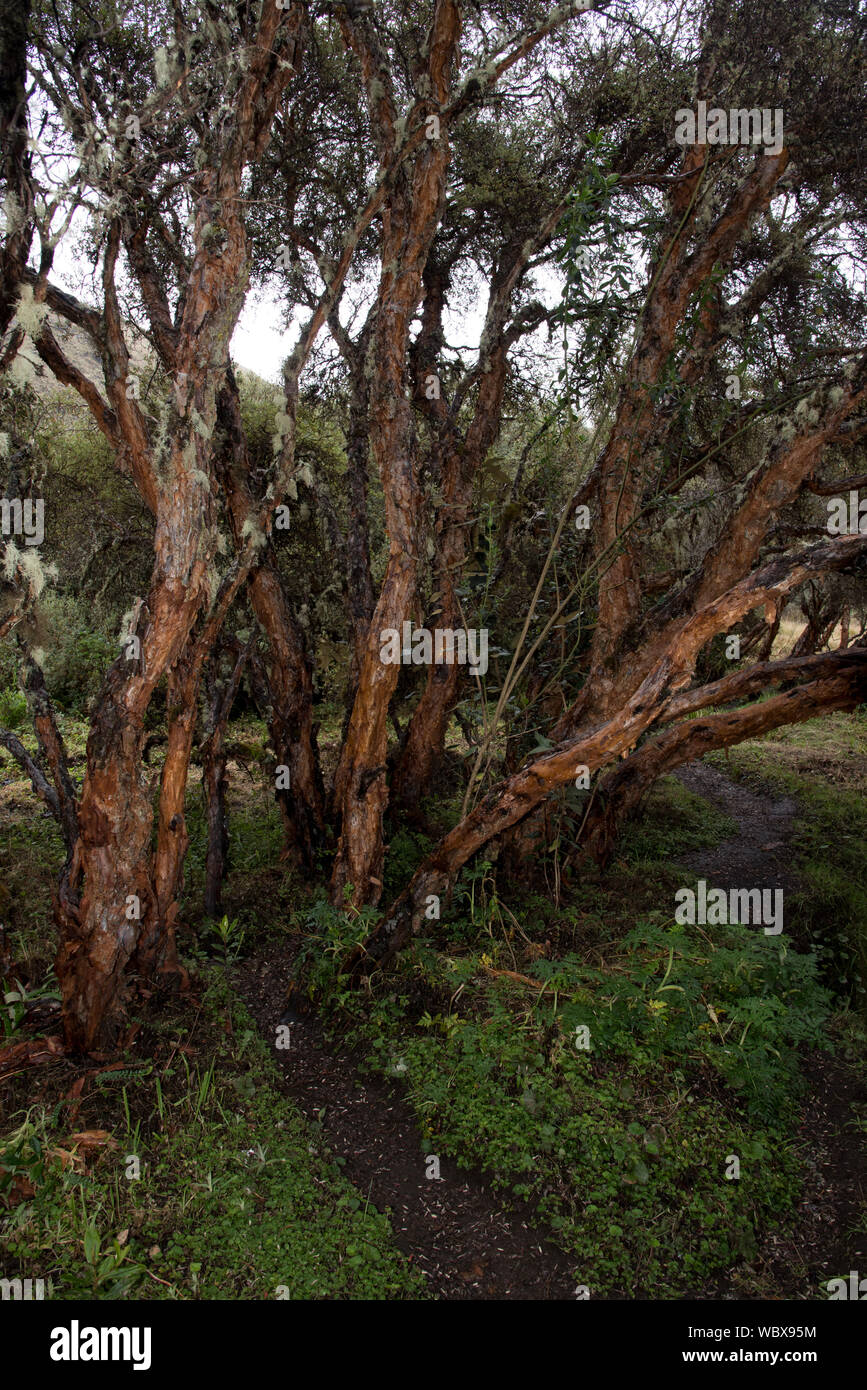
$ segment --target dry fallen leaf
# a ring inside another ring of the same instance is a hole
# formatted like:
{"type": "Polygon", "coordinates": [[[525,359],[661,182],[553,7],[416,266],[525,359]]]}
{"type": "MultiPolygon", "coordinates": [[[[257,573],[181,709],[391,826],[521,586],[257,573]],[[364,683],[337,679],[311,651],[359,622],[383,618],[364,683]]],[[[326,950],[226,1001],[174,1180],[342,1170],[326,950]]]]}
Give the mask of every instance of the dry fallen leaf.
{"type": "Polygon", "coordinates": [[[4,1071],[9,1066],[21,1063],[37,1064],[61,1055],[63,1051],[63,1041],[58,1035],[50,1037],[30,1040],[10,1045],[0,1049],[0,1071],[4,1071]]]}
{"type": "Polygon", "coordinates": [[[21,1202],[32,1198],[35,1194],[35,1188],[30,1180],[22,1176],[16,1175],[12,1181],[11,1187],[0,1200],[2,1204],[9,1208],[16,1206],[21,1202]]]}
{"type": "Polygon", "coordinates": [[[71,1169],[77,1172],[83,1172],[85,1167],[84,1160],[82,1156],[77,1153],[58,1146],[54,1146],[48,1150],[48,1156],[54,1158],[59,1159],[62,1167],[71,1169]]]}
{"type": "Polygon", "coordinates": [[[118,1143],[113,1139],[108,1131],[102,1130],[85,1130],[71,1136],[69,1143],[76,1146],[86,1154],[105,1148],[118,1149],[118,1143]]]}

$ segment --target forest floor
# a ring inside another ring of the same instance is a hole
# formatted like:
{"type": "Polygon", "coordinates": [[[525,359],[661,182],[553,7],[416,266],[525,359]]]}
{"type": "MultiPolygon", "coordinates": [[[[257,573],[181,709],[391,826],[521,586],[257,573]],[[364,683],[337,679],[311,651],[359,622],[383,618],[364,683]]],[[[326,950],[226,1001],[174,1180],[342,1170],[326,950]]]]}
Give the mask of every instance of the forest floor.
{"type": "MultiPolygon", "coordinates": [[[[566,1298],[575,1295],[575,1279],[565,1254],[542,1232],[552,1233],[525,1208],[509,1209],[480,1171],[462,1172],[449,1159],[438,1159],[439,1181],[426,1179],[427,1158],[414,1114],[401,1093],[400,1081],[359,1075],[359,1055],[335,1046],[314,1014],[291,1011],[291,1046],[277,1055],[287,1092],[309,1118],[318,1117],[331,1150],[345,1157],[345,1175],[389,1215],[397,1244],[424,1273],[431,1293],[447,1298],[566,1298]]],[[[798,1296],[790,1272],[823,1261],[830,1268],[867,1267],[867,1145],[852,1117],[867,1109],[867,1085],[857,1070],[819,1052],[803,1060],[809,1088],[802,1102],[799,1133],[804,1143],[805,1182],[797,1226],[787,1238],[772,1233],[753,1261],[764,1285],[798,1296]]],[[[740,785],[708,763],[696,763],[678,773],[679,782],[723,813],[737,829],[713,847],[682,855],[683,864],[714,886],[728,888],[751,884],[793,892],[799,885],[790,848],[797,801],[740,785]]],[[[282,961],[262,957],[245,963],[235,976],[239,992],[267,1038],[284,1012],[296,954],[290,948],[282,961]]],[[[727,1280],[695,1297],[739,1297],[727,1280]]]]}
{"type": "MultiPolygon", "coordinates": [[[[853,1067],[825,1052],[812,1052],[801,1061],[808,1088],[803,1099],[798,1134],[804,1146],[805,1187],[799,1204],[797,1227],[785,1238],[772,1235],[758,1257],[767,1278],[785,1289],[791,1270],[806,1267],[867,1268],[867,1146],[863,1121],[867,1113],[867,1079],[862,1068],[853,1067]]],[[[737,833],[712,848],[685,857],[684,863],[714,886],[728,889],[748,884],[782,888],[787,895],[801,888],[792,844],[799,803],[791,795],[777,796],[768,788],[755,790],[732,780],[718,768],[701,761],[681,770],[678,778],[690,790],[706,799],[737,823],[737,833]]]]}
{"type": "MultiPolygon", "coordinates": [[[[566,818],[534,884],[499,890],[490,864],[467,873],[437,933],[418,944],[394,978],[367,999],[348,998],[333,968],[348,924],[279,867],[279,827],[255,768],[255,738],[232,767],[232,860],[222,928],[201,921],[201,813],[194,807],[184,947],[193,979],[191,995],[135,998],[119,1059],[70,1060],[58,1053],[49,906],[57,834],[16,772],[0,765],[0,917],[7,931],[5,1042],[0,1042],[0,1275],[49,1278],[54,1297],[555,1299],[580,1297],[823,1298],[826,1280],[867,1266],[867,1073],[863,1006],[855,990],[867,956],[867,725],[862,714],[815,722],[697,764],[657,788],[604,877],[571,858],[566,818]],[[688,936],[672,927],[673,890],[700,877],[720,887],[783,887],[787,921],[782,942],[743,927],[688,936]],[[317,999],[277,1033],[300,952],[317,999]],[[739,1181],[722,1177],[732,1154],[743,1166],[739,1181]],[[589,1025],[591,1050],[572,1042],[589,1025]]],[[[396,884],[425,850],[424,836],[393,830],[389,871],[396,884]]]]}
{"type": "MultiPolygon", "coordinates": [[[[430,1293],[447,1299],[488,1298],[543,1299],[571,1297],[575,1288],[570,1259],[544,1236],[544,1228],[519,1209],[510,1211],[479,1171],[463,1172],[449,1158],[438,1158],[439,1179],[427,1179],[427,1156],[413,1111],[402,1095],[399,1081],[358,1074],[363,1054],[334,1045],[313,1013],[305,1013],[292,1020],[290,1048],[277,1054],[285,1091],[309,1119],[318,1119],[330,1151],[343,1157],[345,1177],[379,1210],[387,1211],[396,1244],[424,1275],[430,1293]]],[[[247,961],[235,977],[240,992],[265,1037],[272,1038],[276,1020],[284,1015],[294,956],[288,952],[282,961],[263,959],[247,961]]]]}

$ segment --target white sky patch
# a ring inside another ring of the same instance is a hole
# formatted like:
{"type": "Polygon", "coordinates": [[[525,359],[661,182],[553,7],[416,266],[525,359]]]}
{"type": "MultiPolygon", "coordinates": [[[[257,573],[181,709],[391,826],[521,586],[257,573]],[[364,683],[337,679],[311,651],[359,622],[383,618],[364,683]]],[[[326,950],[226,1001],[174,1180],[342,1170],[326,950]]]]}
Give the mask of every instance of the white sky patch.
{"type": "Polygon", "coordinates": [[[282,365],[297,340],[299,315],[295,316],[296,321],[288,328],[284,327],[283,299],[268,289],[250,294],[241,313],[231,341],[231,356],[239,366],[253,372],[270,383],[279,385],[282,380],[282,365]]]}

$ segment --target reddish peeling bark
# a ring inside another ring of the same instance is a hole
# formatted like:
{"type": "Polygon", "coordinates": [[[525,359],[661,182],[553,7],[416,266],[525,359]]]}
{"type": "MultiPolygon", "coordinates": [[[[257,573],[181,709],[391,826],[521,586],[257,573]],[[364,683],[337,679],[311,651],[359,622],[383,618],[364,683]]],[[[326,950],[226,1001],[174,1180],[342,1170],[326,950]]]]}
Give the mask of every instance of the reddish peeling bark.
{"type": "MultiPolygon", "coordinates": [[[[123,1014],[124,971],[140,944],[142,964],[148,969],[171,955],[172,893],[177,887],[184,844],[183,793],[196,700],[182,701],[196,686],[207,646],[203,641],[179,668],[199,614],[211,604],[209,569],[216,551],[215,510],[210,488],[214,428],[229,342],[243,302],[248,275],[247,245],[239,197],[245,164],[266,141],[278,98],[290,75],[276,51],[277,31],[283,21],[296,37],[304,16],[298,5],[286,16],[273,0],[264,0],[255,41],[249,48],[243,77],[218,160],[201,174],[192,239],[195,250],[181,294],[175,335],[158,334],[158,345],[169,352],[174,395],[159,443],[152,450],[147,423],[127,385],[129,361],[115,286],[115,270],[122,230],[117,218],[110,224],[103,269],[104,308],[98,327],[107,391],[130,473],[155,518],[155,557],[149,593],[139,624],[140,660],[118,659],[102,688],[89,739],[70,903],[59,915],[60,943],[57,960],[67,1046],[83,1052],[110,1041],[123,1014]],[[170,724],[156,857],[151,863],[152,797],[143,773],[144,720],[155,688],[164,676],[171,676],[171,695],[180,698],[170,724]]],[[[204,624],[208,644],[214,642],[224,610],[204,624]]],[[[153,284],[139,285],[152,300],[153,284]]]]}
{"type": "MultiPolygon", "coordinates": [[[[347,892],[355,904],[378,901],[382,884],[383,841],[382,822],[387,801],[386,764],[388,706],[398,680],[399,666],[380,661],[381,632],[399,628],[409,613],[416,586],[418,489],[415,476],[412,410],[406,390],[406,362],[409,328],[420,298],[422,273],[441,217],[449,155],[445,127],[440,138],[419,149],[410,168],[399,170],[382,211],[381,271],[374,341],[374,372],[370,396],[371,443],[383,486],[389,547],[386,575],[367,635],[356,697],[335,779],[334,802],[340,821],[340,835],[331,882],[332,900],[341,904],[347,892]]],[[[372,28],[340,21],[361,61],[384,164],[389,160],[397,112],[372,28]]],[[[460,11],[452,0],[438,0],[430,35],[428,72],[429,96],[415,104],[412,125],[447,100],[449,76],[460,31],[460,11]]]]}
{"type": "Polygon", "coordinates": [[[633,695],[608,720],[530,763],[487,794],[475,809],[445,836],[419,867],[412,880],[362,946],[349,957],[348,966],[358,977],[389,962],[423,924],[428,896],[447,893],[457,872],[485,843],[527,817],[559,787],[574,779],[577,766],[586,766],[591,774],[633,749],[642,735],[670,711],[689,679],[698,653],[711,637],[740,619],[760,602],[782,602],[787,594],[820,571],[848,569],[859,564],[867,550],[867,537],[855,536],[815,547],[796,556],[777,560],[740,582],[726,594],[682,620],[667,649],[633,695]]]}
{"type": "Polygon", "coordinates": [[[716,262],[726,263],[751,219],[768,206],[790,156],[785,148],[778,156],[759,156],[719,217],[691,253],[689,249],[705,151],[703,146],[688,147],[681,172],[687,176],[673,197],[670,228],[653,269],[637,344],[630,360],[613,427],[607,443],[594,470],[593,539],[596,561],[600,568],[597,619],[590,653],[589,674],[581,695],[553,731],[555,739],[573,735],[589,719],[602,718],[613,712],[659,657],[658,649],[646,657],[643,644],[639,663],[624,657],[634,649],[642,595],[639,557],[632,528],[642,503],[649,449],[657,422],[651,394],[672,352],[687,307],[716,262]]]}
{"type": "MultiPolygon", "coordinates": [[[[72,886],[82,885],[76,908],[61,912],[57,975],[61,985],[67,1045],[84,1052],[111,1038],[122,1009],[124,970],[142,938],[145,961],[159,958],[160,919],[159,887],[166,883],[171,855],[164,843],[160,866],[151,866],[152,807],[150,790],[143,774],[144,719],[157,682],[179,659],[208,591],[205,559],[197,556],[203,508],[195,489],[174,488],[175,511],[157,527],[157,561],[147,607],[149,616],[143,633],[141,670],[128,677],[125,656],[115,663],[102,690],[87,745],[87,768],[80,801],[79,833],[72,886]]],[[[176,731],[165,806],[176,803],[179,793],[174,775],[183,763],[180,732],[176,731]]]]}
{"type": "Polygon", "coordinates": [[[867,353],[853,367],[844,387],[823,386],[815,391],[794,418],[794,424],[781,420],[766,466],[755,473],[742,500],[698,570],[681,590],[642,627],[638,627],[638,609],[633,610],[634,640],[616,647],[617,664],[608,671],[600,695],[595,684],[596,668],[592,667],[584,692],[555,727],[552,737],[559,739],[574,733],[592,715],[616,707],[667,649],[682,620],[681,614],[704,606],[747,574],[760,555],[761,546],[779,510],[795,501],[825,449],[843,423],[867,398],[867,353]]]}
{"type": "Polygon", "coordinates": [[[838,710],[855,708],[867,698],[867,650],[852,651],[848,662],[838,654],[799,663],[777,663],[781,669],[774,677],[765,672],[762,681],[755,680],[756,689],[782,678],[785,671],[795,675],[799,667],[817,677],[771,699],[739,709],[722,711],[673,727],[632,754],[599,782],[581,836],[579,849],[590,854],[600,866],[607,865],[624,821],[633,814],[658,778],[717,749],[725,748],[777,728],[838,710]]]}

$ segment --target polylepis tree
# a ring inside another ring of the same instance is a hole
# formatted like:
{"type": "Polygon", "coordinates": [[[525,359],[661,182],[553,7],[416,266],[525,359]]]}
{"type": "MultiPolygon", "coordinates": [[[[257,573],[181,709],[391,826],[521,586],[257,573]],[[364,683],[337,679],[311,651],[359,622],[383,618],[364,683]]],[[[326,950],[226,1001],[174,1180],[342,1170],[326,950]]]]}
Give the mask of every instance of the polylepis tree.
{"type": "MultiPolygon", "coordinates": [[[[371,378],[368,402],[369,438],[383,490],[389,551],[386,571],[360,658],[354,701],[335,777],[334,798],[339,834],[331,885],[334,901],[377,902],[382,887],[383,817],[388,803],[387,724],[389,707],[397,682],[398,668],[380,660],[380,633],[401,628],[415,602],[419,576],[419,523],[421,510],[410,374],[410,328],[425,290],[425,273],[435,307],[431,253],[445,210],[453,124],[471,104],[491,93],[504,74],[586,7],[579,4],[558,8],[514,35],[496,34],[486,63],[468,69],[459,65],[462,7],[448,0],[435,4],[424,40],[408,35],[415,55],[407,65],[402,50],[389,51],[372,17],[343,12],[340,23],[348,47],[359,61],[365,85],[370,126],[382,169],[398,148],[406,153],[386,188],[380,217],[379,278],[369,356],[371,378]]],[[[490,327],[505,319],[509,300],[504,288],[521,264],[503,265],[490,327]]],[[[454,692],[432,695],[422,719],[441,723],[454,692]]],[[[497,417],[495,400],[486,414],[491,422],[497,417]]],[[[493,355],[498,345],[490,340],[487,351],[493,355]]],[[[456,518],[462,503],[453,495],[456,518]]],[[[477,452],[487,452],[482,437],[477,452]]]]}
{"type": "MultiPolygon", "coordinates": [[[[587,39],[563,51],[563,61],[589,70],[579,97],[546,70],[539,46],[561,35],[583,7],[540,15],[537,25],[509,34],[481,35],[470,18],[459,70],[454,57],[459,14],[434,6],[427,35],[413,19],[335,11],[345,47],[358,62],[367,95],[366,122],[347,96],[347,79],[331,81],[326,109],[308,96],[297,136],[303,145],[326,139],[340,147],[340,179],[310,151],[297,162],[273,143],[254,183],[277,196],[263,200],[257,240],[259,266],[285,284],[291,300],[317,304],[316,275],[326,281],[340,254],[368,176],[371,142],[378,157],[381,194],[375,221],[358,243],[351,297],[365,306],[353,322],[336,299],[327,323],[345,366],[348,393],[346,533],[342,551],[351,661],[345,734],[330,799],[337,850],[332,882],[334,901],[379,899],[385,809],[415,810],[435,773],[461,680],[455,666],[432,667],[388,786],[387,717],[395,695],[397,672],[380,661],[380,635],[431,603],[431,623],[454,630],[464,625],[459,596],[477,478],[500,429],[511,353],[547,316],[526,285],[549,255],[571,182],[583,168],[586,143],[578,132],[612,104],[611,55],[587,39]],[[467,275],[481,265],[488,281],[488,301],[479,354],[469,362],[444,354],[443,320],[467,275]],[[378,599],[371,578],[367,485],[372,451],[384,500],[388,561],[378,599]],[[534,115],[524,117],[528,89],[533,93],[534,115]],[[366,302],[363,292],[375,276],[379,281],[366,302]],[[515,69],[515,91],[501,90],[515,69]],[[492,172],[492,142],[499,152],[492,172]]],[[[656,127],[651,138],[623,140],[621,154],[627,167],[665,149],[656,127]]],[[[334,68],[333,44],[325,36],[316,47],[320,73],[334,68]]],[[[330,545],[334,510],[317,478],[317,504],[324,508],[330,545]]],[[[612,98],[623,121],[635,114],[628,101],[612,98]]],[[[283,680],[297,683],[298,663],[285,662],[283,680]]]]}
{"type": "MultiPolygon", "coordinates": [[[[456,665],[436,665],[403,686],[419,696],[397,748],[388,746],[401,668],[381,660],[381,634],[423,615],[429,626],[460,630],[481,613],[510,655],[495,692],[480,692],[488,718],[458,823],[437,844],[354,960],[362,970],[401,949],[476,850],[531,826],[583,769],[596,781],[581,841],[603,858],[623,817],[662,770],[767,728],[864,699],[863,652],[815,653],[828,616],[820,603],[803,650],[773,662],[767,640],[785,602],[833,580],[856,593],[865,542],[860,534],[829,537],[816,523],[829,487],[859,486],[865,383],[863,304],[829,259],[864,235],[864,186],[857,150],[864,100],[860,20],[714,2],[698,15],[664,6],[655,33],[616,5],[470,7],[448,0],[411,6],[279,7],[269,1],[237,8],[172,4],[143,24],[70,4],[41,8],[29,31],[33,102],[3,106],[7,187],[16,195],[2,265],[16,320],[4,349],[11,370],[24,326],[55,377],[78,392],[151,515],[154,567],[95,707],[83,788],[77,797],[36,669],[26,669],[43,755],[27,772],[69,836],[58,907],[65,1023],[72,1047],[103,1045],[120,1017],[126,976],[171,969],[186,842],[184,802],[204,674],[208,716],[202,750],[210,802],[209,910],[217,910],[223,837],[224,728],[244,668],[256,686],[276,760],[290,775],[278,788],[289,860],[309,873],[328,845],[334,903],[375,904],[382,897],[386,812],[415,812],[434,779],[463,684],[456,665]],[[298,503],[298,484],[315,503],[330,566],[342,569],[350,696],[329,797],[322,786],[313,722],[313,663],[289,584],[293,551],[273,545],[275,508],[298,503]],[[228,347],[252,273],[283,290],[286,310],[304,317],[284,370],[268,458],[252,449],[228,347]],[[562,440],[545,502],[525,522],[490,513],[500,559],[482,610],[466,583],[469,540],[496,444],[515,502],[522,468],[547,403],[562,440]],[[345,389],[346,497],[328,495],[344,475],[297,468],[297,409],[305,368],[345,389]],[[785,110],[780,147],[676,143],[677,110],[699,100],[722,107],[785,110]],[[51,277],[55,246],[73,218],[84,219],[99,301],[90,306],[63,292],[51,277]],[[98,349],[105,389],[84,375],[52,332],[46,309],[75,325],[98,349]],[[166,757],[159,775],[147,780],[144,721],[158,689],[166,691],[166,757]],[[483,287],[477,351],[453,344],[451,326],[469,283],[483,287]],[[708,648],[737,633],[752,664],[704,675],[708,648]],[[155,372],[150,390],[137,379],[127,334],[132,320],[148,340],[155,372]],[[508,612],[501,581],[515,579],[510,537],[522,541],[522,611],[508,612]],[[265,644],[222,632],[228,615],[247,601],[265,644]],[[563,328],[562,383],[556,388],[540,325],[563,328]],[[509,410],[545,381],[545,408],[509,410]],[[581,639],[565,645],[561,630],[576,609],[581,639]],[[332,358],[312,359],[329,330],[332,358]],[[530,752],[531,724],[545,747],[530,752]]],[[[17,567],[10,624],[32,601],[17,567]]],[[[22,85],[20,49],[13,42],[0,60],[22,85]]]]}
{"type": "MultiPolygon", "coordinates": [[[[825,709],[853,708],[865,698],[867,671],[864,649],[757,664],[713,683],[696,681],[697,660],[712,639],[737,630],[759,609],[771,624],[790,595],[829,572],[863,577],[867,537],[859,533],[804,546],[803,527],[782,534],[778,519],[808,492],[825,465],[834,475],[840,451],[860,447],[867,390],[863,315],[851,300],[845,337],[818,312],[812,336],[794,333],[785,316],[787,293],[803,262],[845,223],[861,226],[865,189],[854,151],[856,118],[864,100],[864,71],[853,25],[814,34],[815,44],[775,5],[762,8],[768,31],[764,47],[736,37],[737,4],[709,6],[694,72],[693,96],[739,107],[748,82],[752,106],[778,108],[787,91],[786,140],[776,149],[688,145],[676,170],[664,182],[666,201],[658,208],[637,312],[624,312],[614,342],[617,357],[580,485],[564,507],[491,723],[496,731],[519,679],[578,590],[592,609],[592,635],[567,679],[575,693],[548,733],[549,751],[531,757],[508,779],[470,792],[465,815],[431,852],[352,962],[362,972],[393,956],[422,925],[430,896],[447,893],[457,871],[480,848],[530,818],[580,772],[603,775],[595,812],[589,807],[584,828],[599,855],[619,822],[657,775],[702,753],[825,709]],[[661,583],[654,535],[673,498],[685,512],[715,499],[720,455],[728,458],[732,479],[697,556],[686,546],[661,583]],[[727,376],[761,374],[762,354],[777,359],[777,384],[763,403],[716,413],[712,439],[701,439],[701,411],[690,417],[689,400],[722,398],[727,376]],[[553,613],[540,614],[539,599],[562,534],[581,505],[590,519],[583,567],[553,613]],[[783,685],[783,690],[760,704],[691,719],[683,717],[783,685]],[[758,443],[745,469],[739,443],[751,426],[758,443]],[[832,93],[838,106],[832,134],[825,103],[832,93]],[[779,345],[785,340],[789,354],[781,383],[779,345]],[[846,191],[827,175],[838,164],[846,191]]],[[[591,268],[600,253],[592,219],[583,229],[591,268]]]]}
{"type": "Polygon", "coordinates": [[[131,478],[153,517],[154,559],[150,585],[122,654],[106,676],[92,721],[72,865],[58,902],[60,945],[57,962],[67,1043],[84,1050],[110,1039],[122,1005],[125,970],[132,959],[145,974],[176,967],[172,922],[185,843],[183,800],[193,716],[183,697],[212,644],[230,602],[254,561],[267,510],[234,568],[221,577],[215,571],[217,538],[213,440],[231,336],[244,300],[249,268],[242,189],[246,168],[267,143],[277,105],[300,64],[305,17],[302,6],[285,9],[265,0],[254,31],[246,36],[218,13],[173,10],[151,14],[149,34],[106,11],[99,22],[72,4],[47,12],[31,30],[32,77],[48,114],[43,126],[43,178],[64,158],[72,166],[66,201],[86,208],[101,290],[100,307],[85,306],[53,287],[50,275],[54,251],[49,194],[43,193],[40,269],[23,277],[20,297],[33,303],[31,332],[39,353],[60,381],[78,390],[113,447],[117,467],[131,478]],[[158,356],[169,371],[156,419],[146,412],[130,364],[118,281],[122,259],[158,356]],[[144,718],[161,680],[169,680],[169,745],[162,775],[156,850],[152,851],[153,806],[142,762],[144,718]],[[103,363],[105,395],[65,356],[44,315],[47,307],[71,320],[93,340],[103,363]]]}
{"type": "MultiPolygon", "coordinates": [[[[524,111],[524,89],[519,100],[507,91],[498,93],[496,122],[468,116],[454,134],[461,176],[447,206],[424,276],[425,295],[420,328],[410,350],[414,401],[425,425],[426,464],[436,502],[431,509],[431,624],[452,630],[466,625],[464,582],[473,524],[477,525],[485,463],[500,436],[510,383],[516,379],[515,355],[540,326],[552,330],[557,310],[532,294],[538,277],[562,243],[564,217],[575,187],[581,185],[597,158],[586,136],[608,104],[630,131],[611,150],[612,181],[622,169],[635,189],[660,179],[670,158],[660,121],[622,95],[626,82],[614,92],[607,53],[595,53],[578,30],[564,53],[564,60],[589,74],[581,88],[566,87],[548,70],[532,74],[538,102],[545,110],[542,139],[536,109],[528,120],[524,111]],[[487,298],[478,354],[470,364],[444,351],[444,315],[451,306],[454,286],[466,277],[469,265],[485,268],[487,298]],[[635,171],[646,165],[648,176],[635,171]]],[[[429,789],[444,749],[446,730],[462,688],[462,671],[456,664],[432,665],[401,747],[392,786],[393,799],[401,809],[414,813],[429,789]]],[[[651,67],[660,78],[665,70],[658,54],[621,54],[622,68],[649,79],[651,67]]],[[[503,509],[501,493],[493,510],[498,520],[503,509]]],[[[505,527],[494,525],[497,539],[505,538],[505,527]]]]}

